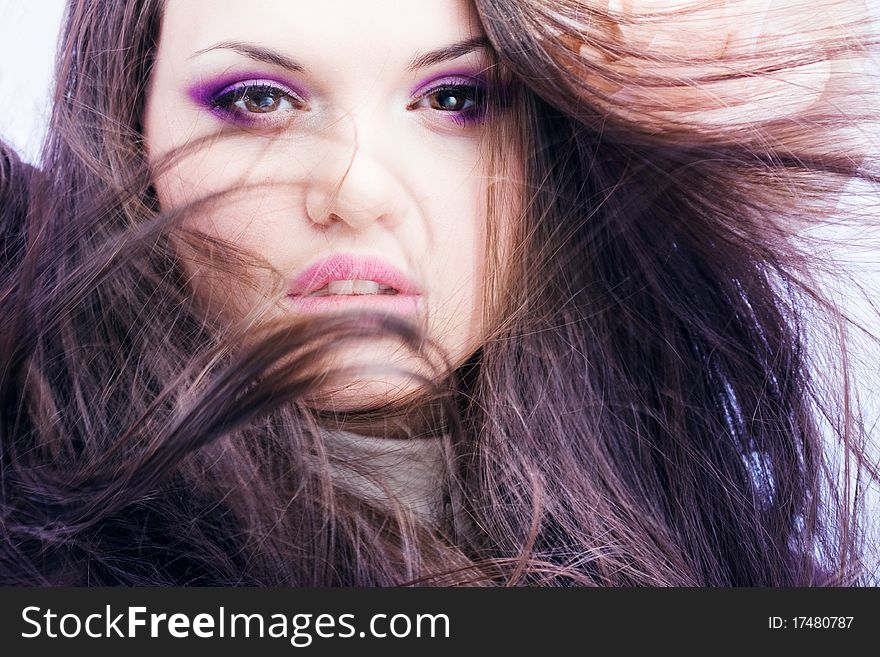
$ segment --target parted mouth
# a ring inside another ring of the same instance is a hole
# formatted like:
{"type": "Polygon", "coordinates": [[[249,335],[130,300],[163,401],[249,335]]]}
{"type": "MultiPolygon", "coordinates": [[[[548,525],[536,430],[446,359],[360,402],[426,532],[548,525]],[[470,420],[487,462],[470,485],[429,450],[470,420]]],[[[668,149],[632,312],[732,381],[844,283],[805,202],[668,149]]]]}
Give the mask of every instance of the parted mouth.
{"type": "Polygon", "coordinates": [[[289,296],[304,297],[390,295],[402,295],[417,296],[421,293],[409,277],[396,267],[380,257],[340,253],[321,259],[306,269],[294,280],[289,289],[289,296]]]}
{"type": "Polygon", "coordinates": [[[321,288],[305,295],[310,297],[331,296],[355,296],[378,295],[397,295],[399,292],[396,288],[370,280],[361,280],[357,279],[353,280],[344,279],[342,280],[335,280],[330,282],[321,288]]]}

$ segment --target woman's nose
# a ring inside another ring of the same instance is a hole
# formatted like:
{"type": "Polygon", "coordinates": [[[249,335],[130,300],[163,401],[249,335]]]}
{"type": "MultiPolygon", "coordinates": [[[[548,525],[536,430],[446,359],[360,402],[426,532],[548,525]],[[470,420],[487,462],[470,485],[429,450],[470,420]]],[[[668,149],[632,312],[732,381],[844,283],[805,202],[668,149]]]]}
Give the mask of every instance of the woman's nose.
{"type": "Polygon", "coordinates": [[[361,148],[355,147],[347,159],[327,156],[311,177],[305,200],[307,215],[313,223],[327,227],[336,224],[344,224],[357,231],[365,230],[374,223],[381,222],[386,229],[394,226],[399,220],[403,203],[401,186],[387,166],[361,148]]]}

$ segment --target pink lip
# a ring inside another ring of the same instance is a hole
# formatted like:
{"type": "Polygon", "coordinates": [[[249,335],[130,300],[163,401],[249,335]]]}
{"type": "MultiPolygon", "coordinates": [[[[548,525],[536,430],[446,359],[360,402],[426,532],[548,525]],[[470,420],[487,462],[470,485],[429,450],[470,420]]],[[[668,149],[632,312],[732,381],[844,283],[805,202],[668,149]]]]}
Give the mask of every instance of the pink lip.
{"type": "Polygon", "coordinates": [[[360,256],[342,253],[333,255],[318,261],[306,269],[293,281],[288,294],[300,310],[314,312],[351,307],[355,306],[389,310],[393,312],[408,314],[415,312],[417,305],[417,298],[421,293],[417,286],[398,268],[381,258],[373,256],[360,256]],[[326,296],[310,297],[311,293],[320,289],[335,280],[370,280],[397,290],[397,295],[372,295],[326,296]]]}

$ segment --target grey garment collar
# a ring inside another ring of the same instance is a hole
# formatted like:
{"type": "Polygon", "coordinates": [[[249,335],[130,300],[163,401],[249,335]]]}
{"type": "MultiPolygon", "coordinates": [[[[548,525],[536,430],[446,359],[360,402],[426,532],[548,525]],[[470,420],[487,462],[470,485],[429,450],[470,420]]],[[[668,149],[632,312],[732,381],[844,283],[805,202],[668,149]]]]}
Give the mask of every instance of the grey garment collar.
{"type": "Polygon", "coordinates": [[[446,489],[446,463],[442,437],[414,438],[390,438],[367,436],[347,431],[325,430],[322,434],[325,445],[334,458],[332,475],[336,481],[363,497],[379,504],[394,506],[394,500],[425,521],[435,525],[448,511],[446,489]]]}

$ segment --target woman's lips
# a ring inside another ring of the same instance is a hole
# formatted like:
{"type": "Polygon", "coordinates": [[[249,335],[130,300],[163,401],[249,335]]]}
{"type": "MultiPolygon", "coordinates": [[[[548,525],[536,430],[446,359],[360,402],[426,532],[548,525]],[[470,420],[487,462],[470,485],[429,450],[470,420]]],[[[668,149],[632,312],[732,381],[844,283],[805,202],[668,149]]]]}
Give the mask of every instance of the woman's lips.
{"type": "Polygon", "coordinates": [[[415,284],[398,268],[381,258],[374,256],[359,256],[352,254],[334,254],[315,263],[302,272],[291,284],[288,295],[297,310],[310,313],[318,313],[336,310],[346,310],[360,308],[390,312],[395,314],[412,315],[418,311],[418,298],[421,293],[415,284]]]}

